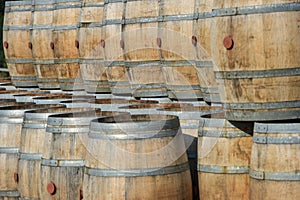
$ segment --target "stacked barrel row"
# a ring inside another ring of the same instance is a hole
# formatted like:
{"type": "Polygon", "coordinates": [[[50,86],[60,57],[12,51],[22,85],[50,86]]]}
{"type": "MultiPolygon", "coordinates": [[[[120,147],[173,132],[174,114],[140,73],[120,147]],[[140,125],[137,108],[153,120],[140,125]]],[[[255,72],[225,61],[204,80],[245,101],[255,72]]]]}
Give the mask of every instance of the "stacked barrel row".
{"type": "MultiPolygon", "coordinates": [[[[198,99],[203,97],[202,93],[208,94],[207,84],[200,83],[204,77],[199,75],[195,66],[199,65],[210,68],[212,73],[212,63],[205,50],[200,48],[197,40],[206,41],[210,38],[202,38],[200,31],[206,22],[198,19],[199,4],[192,0],[188,3],[182,1],[178,2],[181,6],[174,5],[170,2],[146,1],[81,1],[77,0],[71,1],[51,1],[33,0],[35,1],[6,2],[6,12],[4,26],[4,46],[9,70],[15,85],[19,87],[33,87],[38,85],[40,89],[85,90],[90,93],[112,93],[116,95],[132,95],[137,98],[162,97],[174,99],[198,99]],[[26,84],[30,78],[31,85],[26,84]]],[[[206,94],[205,99],[210,103],[210,99],[206,94]]]]}
{"type": "Polygon", "coordinates": [[[224,107],[224,115],[216,114],[201,116],[199,128],[198,151],[198,170],[200,199],[296,199],[300,198],[299,183],[299,121],[300,115],[299,111],[300,87],[299,76],[300,34],[299,30],[300,8],[299,2],[291,1],[271,1],[266,2],[248,1],[225,1],[211,1],[208,12],[203,15],[211,17],[210,40],[211,55],[213,62],[214,76],[217,83],[220,95],[220,101],[224,107]],[[291,44],[288,38],[295,38],[291,44]]]}
{"type": "Polygon", "coordinates": [[[154,115],[130,115],[126,112],[110,111],[122,106],[133,104],[151,103],[155,105],[156,101],[113,99],[96,99],[91,96],[78,96],[62,93],[51,94],[46,91],[8,90],[3,89],[0,94],[1,98],[0,114],[1,138],[0,156],[1,160],[0,199],[67,199],[98,199],[121,198],[125,194],[138,198],[144,197],[153,198],[153,194],[160,199],[172,199],[176,198],[191,199],[192,189],[188,164],[178,118],[174,116],[154,115]],[[169,147],[159,155],[155,154],[145,157],[139,154],[159,151],[169,144],[169,147]],[[146,187],[153,190],[142,194],[137,187],[146,187]],[[89,105],[82,105],[76,104],[81,100],[89,105]],[[123,149],[123,153],[113,150],[113,148],[123,149]],[[128,150],[128,145],[136,148],[128,150]],[[70,100],[74,103],[61,103],[70,100]],[[122,156],[134,156],[129,159],[122,156]],[[145,133],[141,134],[144,129],[148,129],[145,133]],[[90,121],[96,119],[91,125],[90,121]],[[79,108],[73,108],[74,104],[79,108]],[[174,150],[180,148],[180,152],[174,150]],[[169,181],[175,184],[170,185],[169,181]]]}
{"type": "MultiPolygon", "coordinates": [[[[143,193],[136,194],[140,187],[161,183],[160,176],[154,183],[142,177],[148,175],[159,176],[160,168],[167,171],[186,170],[186,165],[178,159],[175,166],[162,168],[165,162],[148,158],[132,156],[134,149],[149,153],[160,147],[161,143],[152,137],[151,149],[146,143],[123,143],[122,138],[140,140],[145,138],[142,133],[139,139],[129,134],[137,130],[141,134],[144,124],[136,124],[136,130],[127,127],[128,118],[118,118],[124,122],[123,132],[110,124],[115,124],[115,119],[96,120],[88,131],[91,137],[89,161],[86,162],[85,185],[82,189],[84,198],[91,199],[119,199],[125,192],[131,199],[152,198],[198,199],[198,190],[201,199],[273,199],[277,197],[292,199],[299,199],[299,104],[299,53],[300,41],[298,25],[300,7],[298,2],[290,1],[263,2],[203,1],[199,0],[179,1],[164,0],[158,1],[144,1],[56,1],[52,3],[40,3],[45,15],[48,5],[52,4],[53,21],[48,34],[52,37],[48,48],[53,54],[53,63],[44,64],[48,66],[49,71],[57,73],[55,80],[62,90],[82,90],[81,78],[88,93],[112,93],[123,97],[132,95],[137,98],[164,97],[180,100],[189,99],[194,104],[203,103],[198,100],[201,96],[208,102],[220,102],[224,105],[225,113],[219,113],[221,108],[216,107],[176,106],[167,108],[160,104],[134,105],[115,109],[135,114],[155,113],[177,115],[179,119],[185,145],[176,144],[177,153],[187,150],[192,177],[192,186],[176,185],[181,189],[178,194],[171,189],[163,193],[164,186],[151,187],[143,193]],[[132,180],[132,175],[138,173],[132,169],[133,163],[137,163],[136,167],[142,174],[136,175],[136,179],[132,180]],[[116,139],[117,148],[110,146],[106,140],[116,139]],[[99,136],[99,132],[109,134],[110,128],[115,131],[113,135],[99,136]],[[125,129],[129,136],[122,136],[125,129]],[[289,37],[294,42],[287,42],[289,37]],[[193,188],[193,195],[188,194],[193,188]]],[[[59,195],[70,194],[67,190],[61,190],[57,179],[47,180],[42,189],[49,185],[48,195],[64,199],[59,195]]],[[[61,158],[46,157],[46,166],[58,167],[61,158]]],[[[161,116],[153,116],[153,122],[160,119],[168,124],[168,118],[161,116]]],[[[142,118],[149,122],[149,116],[131,118],[136,123],[142,118]]],[[[36,71],[39,67],[38,58],[32,58],[36,71]]],[[[20,56],[14,58],[19,65],[25,59],[20,56]]],[[[6,30],[13,31],[19,27],[9,26],[6,30]]],[[[10,40],[3,44],[9,49],[10,40]]],[[[39,8],[38,4],[34,3],[34,9],[39,8]]],[[[16,12],[24,6],[17,6],[16,12]]],[[[78,185],[76,190],[74,194],[78,195],[78,185]]],[[[29,43],[28,47],[33,48],[33,44],[29,43]]],[[[110,105],[115,101],[108,100],[110,105]]]]}

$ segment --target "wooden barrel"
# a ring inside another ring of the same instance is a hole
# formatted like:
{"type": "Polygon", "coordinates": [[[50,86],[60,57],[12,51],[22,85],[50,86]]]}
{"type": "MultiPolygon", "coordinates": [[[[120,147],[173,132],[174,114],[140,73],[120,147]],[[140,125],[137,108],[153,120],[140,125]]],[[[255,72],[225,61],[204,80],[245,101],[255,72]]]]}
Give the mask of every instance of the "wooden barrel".
{"type": "Polygon", "coordinates": [[[11,83],[11,78],[9,77],[1,77],[0,80],[0,86],[2,84],[11,83]]]}
{"type": "Polygon", "coordinates": [[[42,154],[41,172],[40,175],[41,199],[80,199],[80,193],[82,193],[82,185],[87,144],[90,121],[98,117],[121,115],[128,113],[91,111],[92,112],[87,112],[53,115],[48,117],[44,147],[42,154]]]}
{"type": "Polygon", "coordinates": [[[91,107],[90,102],[92,102],[95,100],[91,99],[80,99],[76,100],[77,99],[73,100],[66,100],[60,101],[60,104],[66,105],[67,108],[89,108],[91,107]]]}
{"type": "Polygon", "coordinates": [[[222,107],[200,106],[182,106],[178,107],[174,106],[175,107],[167,107],[158,109],[158,113],[166,115],[173,115],[178,116],[184,140],[190,168],[191,172],[191,176],[193,185],[193,199],[199,199],[199,186],[198,182],[197,159],[197,151],[198,135],[199,123],[202,115],[215,113],[222,112],[222,107]]]}
{"type": "Polygon", "coordinates": [[[170,103],[158,103],[152,104],[154,103],[150,103],[148,104],[136,104],[119,107],[120,110],[124,111],[129,112],[132,114],[158,114],[162,112],[157,110],[160,110],[158,109],[170,108],[172,107],[177,108],[184,107],[188,107],[192,106],[192,104],[170,103]]]}
{"type": "Polygon", "coordinates": [[[159,1],[145,1],[139,0],[137,1],[129,1],[126,3],[117,5],[112,3],[112,7],[116,7],[119,9],[123,9],[123,15],[124,23],[121,23],[122,32],[121,37],[121,48],[123,49],[122,53],[124,54],[125,64],[129,77],[132,93],[134,97],[167,97],[167,92],[165,84],[165,80],[162,69],[162,65],[160,59],[159,49],[157,45],[157,29],[158,25],[157,18],[159,14],[159,1]]]}
{"type": "Polygon", "coordinates": [[[268,200],[281,198],[295,200],[300,198],[300,165],[299,161],[300,155],[300,120],[290,120],[288,121],[283,121],[259,123],[255,123],[250,168],[250,199],[263,199],[268,200]]]}
{"type": "Polygon", "coordinates": [[[10,99],[14,98],[15,99],[14,95],[20,95],[35,94],[45,94],[48,92],[46,91],[35,91],[19,90],[4,90],[2,91],[1,89],[0,94],[0,98],[10,99]]]}
{"type": "Polygon", "coordinates": [[[68,91],[84,90],[80,71],[79,52],[78,30],[80,13],[82,1],[80,0],[56,0],[53,23],[54,29],[53,33],[54,47],[55,64],[57,68],[58,72],[58,78],[61,90],[68,91]]]}
{"type": "Polygon", "coordinates": [[[32,45],[30,38],[32,25],[32,1],[30,0],[24,1],[9,1],[5,2],[5,10],[3,32],[3,43],[5,56],[7,60],[8,69],[13,83],[16,87],[21,87],[28,88],[37,87],[36,76],[33,64],[32,53],[31,49],[32,45]]]}
{"type": "Polygon", "coordinates": [[[45,0],[34,0],[33,11],[34,9],[33,16],[33,28],[31,36],[32,46],[32,52],[34,60],[34,66],[37,78],[37,82],[40,89],[60,89],[58,81],[58,74],[57,67],[54,63],[54,46],[53,31],[54,29],[53,24],[55,5],[55,0],[43,1],[45,0]]]}
{"type": "Polygon", "coordinates": [[[208,106],[209,104],[202,99],[203,100],[199,99],[197,100],[172,100],[173,103],[189,103],[195,106],[208,106]]]}
{"type": "Polygon", "coordinates": [[[292,0],[266,1],[257,2],[255,1],[239,1],[233,2],[225,0],[221,1],[214,1],[214,7],[213,14],[214,18],[211,29],[211,44],[212,56],[215,63],[216,78],[220,86],[221,101],[225,104],[226,112],[226,117],[231,120],[255,121],[272,120],[292,119],[299,118],[300,112],[299,104],[300,94],[299,86],[300,81],[299,70],[300,39],[299,34],[300,7],[299,3],[292,0]]]}
{"type": "Polygon", "coordinates": [[[0,129],[2,130],[0,136],[0,178],[0,197],[5,199],[12,196],[14,197],[18,197],[19,193],[17,189],[18,175],[17,171],[18,165],[18,156],[20,144],[21,136],[21,132],[23,120],[24,112],[28,110],[40,109],[49,107],[49,105],[35,105],[30,102],[30,105],[16,106],[10,106],[0,107],[0,129]]]}
{"type": "Polygon", "coordinates": [[[48,96],[41,97],[37,97],[33,98],[33,102],[37,104],[58,104],[62,102],[60,101],[71,100],[93,100],[94,98],[93,96],[81,95],[63,94],[52,94],[48,96]]]}
{"type": "Polygon", "coordinates": [[[80,21],[79,37],[80,45],[79,52],[81,60],[80,67],[82,78],[84,82],[85,87],[85,91],[89,93],[110,93],[110,89],[107,78],[106,72],[106,68],[105,64],[104,59],[103,49],[101,45],[101,34],[103,23],[102,24],[103,18],[104,0],[101,1],[97,0],[84,0],[82,7],[80,21]]]}
{"type": "Polygon", "coordinates": [[[198,19],[193,26],[197,27],[195,31],[197,46],[199,52],[196,61],[195,66],[197,70],[200,83],[200,87],[202,94],[204,100],[209,103],[214,102],[220,102],[220,98],[217,84],[214,73],[213,67],[213,63],[211,55],[210,35],[211,34],[212,12],[213,1],[203,1],[201,0],[199,4],[196,5],[196,9],[198,10],[198,19]]]}
{"type": "Polygon", "coordinates": [[[127,117],[110,117],[92,120],[88,140],[88,152],[86,156],[86,161],[83,188],[83,197],[88,200],[93,199],[177,199],[192,199],[192,195],[190,173],[186,154],[184,151],[184,144],[180,129],[178,118],[176,116],[156,115],[134,115],[127,117]]]}
{"type": "Polygon", "coordinates": [[[39,191],[40,187],[40,171],[42,152],[43,149],[48,116],[61,113],[70,113],[87,111],[92,109],[74,109],[66,108],[60,107],[62,108],[55,108],[27,111],[24,114],[24,119],[22,127],[21,136],[21,140],[19,157],[18,170],[19,179],[18,186],[18,190],[22,199],[40,199],[40,195],[39,191]]]}
{"type": "Polygon", "coordinates": [[[251,150],[252,145],[253,123],[249,122],[235,122],[226,120],[223,112],[222,114],[205,115],[201,117],[199,125],[198,150],[198,171],[199,185],[200,199],[234,199],[238,200],[243,199],[249,199],[249,170],[251,150]]]}
{"type": "Polygon", "coordinates": [[[3,90],[5,91],[0,91],[0,98],[3,99],[14,99],[14,95],[19,94],[24,94],[29,93],[25,90],[3,90]]]}
{"type": "Polygon", "coordinates": [[[16,89],[12,82],[10,77],[5,77],[7,78],[1,78],[0,82],[0,86],[1,88],[5,88],[7,90],[16,90],[16,89]]]}
{"type": "Polygon", "coordinates": [[[11,101],[14,99],[0,99],[0,107],[16,106],[23,106],[34,105],[34,103],[29,102],[23,103],[25,102],[19,102],[11,101]]]}
{"type": "MultiPolygon", "coordinates": [[[[43,94],[32,94],[28,93],[30,94],[20,94],[14,95],[14,99],[15,98],[17,102],[34,102],[36,99],[45,97],[46,98],[54,98],[58,96],[60,96],[60,94],[47,93],[43,94]]],[[[65,95],[64,93],[63,95],[65,95]]]]}
{"type": "Polygon", "coordinates": [[[197,7],[200,2],[199,0],[180,0],[175,3],[170,0],[165,0],[160,3],[160,11],[159,16],[162,20],[158,24],[158,38],[161,42],[160,50],[161,52],[161,59],[163,62],[163,69],[166,79],[166,85],[168,89],[168,94],[171,99],[197,99],[203,97],[200,88],[200,84],[194,60],[195,61],[199,55],[199,50],[197,44],[197,37],[196,33],[198,32],[197,21],[198,16],[197,13],[197,7]]]}
{"type": "Polygon", "coordinates": [[[0,104],[2,105],[8,103],[16,103],[16,100],[14,98],[8,99],[1,99],[0,97],[0,104]]]}
{"type": "Polygon", "coordinates": [[[132,92],[130,84],[129,75],[124,62],[125,61],[124,50],[124,39],[123,32],[124,26],[121,22],[124,17],[125,12],[125,8],[126,2],[118,1],[107,1],[104,6],[103,19],[103,26],[101,34],[102,35],[100,43],[102,47],[104,55],[104,59],[106,60],[107,73],[107,77],[110,87],[112,94],[119,96],[131,96],[132,92]]]}
{"type": "Polygon", "coordinates": [[[119,111],[119,108],[123,106],[126,106],[134,104],[143,104],[158,103],[157,101],[139,100],[132,100],[117,98],[112,98],[110,99],[97,99],[93,102],[91,102],[91,107],[95,108],[99,108],[103,111],[119,111]]]}

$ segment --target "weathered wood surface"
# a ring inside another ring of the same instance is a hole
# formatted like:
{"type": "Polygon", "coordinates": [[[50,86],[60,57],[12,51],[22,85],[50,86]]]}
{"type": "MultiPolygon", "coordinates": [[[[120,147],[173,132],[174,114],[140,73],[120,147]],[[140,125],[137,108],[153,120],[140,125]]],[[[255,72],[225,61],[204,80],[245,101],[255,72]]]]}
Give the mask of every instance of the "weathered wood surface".
{"type": "Polygon", "coordinates": [[[252,139],[251,135],[253,130],[253,123],[231,122],[227,121],[224,117],[224,114],[214,114],[210,115],[205,115],[200,119],[198,145],[198,173],[199,183],[200,199],[249,199],[249,169],[252,143],[252,139]]]}
{"type": "Polygon", "coordinates": [[[289,122],[255,123],[254,137],[253,141],[254,141],[252,148],[250,170],[254,173],[250,173],[250,199],[264,199],[268,200],[281,198],[295,200],[300,198],[300,181],[299,174],[300,166],[299,162],[300,154],[300,148],[299,140],[300,128],[299,120],[297,121],[290,120],[289,122]],[[259,174],[262,176],[254,176],[251,174],[259,174]]]}
{"type": "MultiPolygon", "coordinates": [[[[185,153],[178,155],[174,149],[175,142],[177,151],[181,151],[184,144],[182,136],[179,132],[178,138],[171,136],[163,137],[151,137],[136,139],[117,139],[109,140],[89,137],[88,142],[89,150],[86,159],[86,174],[84,174],[84,180],[83,187],[84,191],[83,195],[84,199],[166,199],[192,199],[192,194],[190,173],[189,169],[183,169],[175,173],[169,174],[166,172],[162,174],[152,175],[146,175],[141,172],[144,170],[151,169],[155,172],[163,167],[175,167],[187,163],[187,157],[185,153]],[[89,170],[95,170],[113,171],[112,175],[104,176],[96,176],[89,174],[89,170]],[[114,174],[114,170],[125,170],[129,172],[136,169],[143,170],[133,175],[118,176],[118,172],[114,174]],[[142,188],[147,188],[145,193],[142,188]]],[[[126,119],[114,118],[108,118],[97,121],[92,122],[90,134],[92,133],[98,135],[109,136],[113,134],[122,135],[127,134],[131,134],[135,135],[140,133],[141,127],[148,128],[146,134],[152,134],[160,130],[166,133],[169,131],[178,131],[179,125],[178,119],[173,116],[144,115],[133,115],[126,119]],[[161,127],[167,119],[168,129],[161,127]],[[98,127],[103,127],[102,132],[98,127]],[[170,126],[173,122],[175,126],[170,126]],[[174,118],[177,124],[175,125],[174,118]]]]}
{"type": "MultiPolygon", "coordinates": [[[[211,30],[211,51],[215,66],[215,70],[222,75],[226,72],[252,72],[240,77],[230,76],[226,76],[222,78],[217,78],[219,83],[221,96],[221,101],[227,104],[240,103],[246,104],[241,109],[233,109],[228,106],[227,117],[232,120],[262,120],[272,120],[298,118],[299,114],[299,110],[297,104],[300,98],[299,81],[299,76],[296,72],[299,67],[300,61],[299,57],[300,51],[299,25],[300,13],[295,10],[254,14],[245,14],[234,16],[215,17],[212,24],[211,30]],[[252,103],[259,103],[261,107],[250,108],[248,113],[245,107],[252,103]],[[266,76],[257,76],[250,73],[260,71],[266,76]],[[269,109],[265,108],[271,103],[277,103],[277,105],[269,109]],[[226,49],[223,44],[223,40],[229,44],[229,49],[226,49]],[[282,71],[289,72],[282,74],[278,71],[282,71]],[[255,112],[262,113],[256,116],[255,112]],[[292,108],[290,110],[286,103],[292,108]]],[[[257,8],[271,4],[283,10],[285,4],[300,1],[246,1],[240,1],[236,2],[223,0],[225,1],[214,1],[213,8],[227,8],[257,5],[257,8]]]]}

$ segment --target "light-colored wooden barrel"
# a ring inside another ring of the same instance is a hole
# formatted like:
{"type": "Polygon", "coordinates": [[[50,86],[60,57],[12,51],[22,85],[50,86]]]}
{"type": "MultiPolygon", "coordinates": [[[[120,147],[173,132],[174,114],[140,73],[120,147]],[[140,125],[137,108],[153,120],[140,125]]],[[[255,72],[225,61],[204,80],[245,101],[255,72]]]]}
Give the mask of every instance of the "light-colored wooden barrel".
{"type": "Polygon", "coordinates": [[[136,104],[119,107],[120,110],[124,111],[129,112],[132,114],[158,114],[162,112],[157,110],[167,108],[175,107],[173,108],[187,107],[191,107],[192,105],[193,104],[183,103],[158,103],[152,104],[154,103],[150,103],[148,104],[136,104]]]}
{"type": "Polygon", "coordinates": [[[198,135],[199,123],[202,115],[215,113],[222,112],[222,107],[200,106],[182,106],[178,107],[174,106],[175,107],[167,107],[158,109],[159,114],[172,115],[178,116],[185,144],[185,146],[189,162],[191,173],[192,180],[193,184],[193,199],[199,199],[199,186],[198,182],[197,159],[198,161],[197,153],[198,135]]]}
{"type": "Polygon", "coordinates": [[[3,88],[5,88],[7,90],[17,90],[17,89],[13,84],[10,77],[6,78],[1,79],[0,87],[3,88]]]}
{"type": "Polygon", "coordinates": [[[60,101],[60,104],[66,105],[67,108],[89,108],[91,107],[90,102],[92,102],[95,100],[91,99],[78,99],[74,100],[66,100],[60,101]]]}
{"type": "Polygon", "coordinates": [[[3,105],[7,103],[16,103],[16,100],[14,98],[8,99],[1,99],[0,97],[0,104],[3,105]]]}
{"type": "Polygon", "coordinates": [[[80,71],[79,50],[79,40],[78,36],[79,20],[82,1],[80,0],[65,1],[63,0],[57,0],[55,6],[53,23],[54,29],[53,33],[55,62],[58,72],[58,78],[61,90],[68,91],[84,90],[84,86],[82,80],[80,71]]]}
{"type": "Polygon", "coordinates": [[[87,149],[87,143],[90,121],[93,119],[100,117],[121,115],[123,114],[127,115],[128,113],[91,111],[92,112],[86,112],[67,114],[62,114],[49,116],[46,130],[44,148],[42,152],[42,158],[40,178],[41,186],[41,199],[79,199],[82,189],[82,185],[85,161],[85,157],[87,149]]]}
{"type": "Polygon", "coordinates": [[[49,93],[39,94],[32,94],[28,93],[30,94],[20,94],[14,95],[14,99],[15,98],[17,102],[33,102],[38,98],[44,98],[42,97],[49,98],[54,98],[61,95],[66,95],[64,94],[49,93]]]}
{"type": "Polygon", "coordinates": [[[107,73],[107,77],[110,87],[112,94],[119,96],[131,96],[132,92],[130,84],[129,75],[124,62],[125,61],[124,48],[124,37],[123,32],[124,24],[120,23],[124,17],[125,12],[125,8],[126,2],[116,1],[109,1],[104,4],[103,21],[103,26],[101,34],[102,35],[102,39],[100,43],[103,49],[104,57],[106,61],[107,73]]]}
{"type": "Polygon", "coordinates": [[[251,151],[252,144],[253,124],[252,122],[235,122],[226,120],[223,112],[222,114],[205,115],[201,117],[199,125],[198,150],[198,169],[199,187],[200,199],[209,199],[213,200],[218,199],[234,199],[238,200],[243,199],[249,199],[249,171],[251,151]]]}
{"type": "Polygon", "coordinates": [[[7,63],[10,76],[13,83],[16,87],[22,87],[26,88],[37,87],[36,76],[33,64],[32,53],[31,49],[32,45],[30,38],[32,25],[32,0],[27,0],[25,1],[9,1],[5,2],[5,10],[3,32],[3,41],[4,51],[7,63]]]}
{"type": "Polygon", "coordinates": [[[62,108],[55,108],[27,111],[24,114],[24,119],[22,127],[18,169],[19,180],[18,185],[18,190],[20,193],[20,197],[24,199],[40,199],[40,168],[41,164],[42,152],[44,146],[44,142],[47,123],[48,116],[61,113],[70,113],[87,111],[91,111],[91,109],[74,109],[66,108],[60,107],[62,108]]]}
{"type": "Polygon", "coordinates": [[[199,0],[180,0],[175,3],[170,0],[165,0],[160,3],[160,11],[159,15],[163,20],[159,21],[158,26],[158,37],[161,41],[161,45],[160,49],[161,53],[161,60],[163,60],[163,71],[165,75],[165,79],[169,97],[173,99],[197,99],[203,97],[200,88],[200,82],[197,73],[196,67],[194,62],[200,54],[197,44],[197,37],[196,33],[198,32],[197,21],[197,7],[200,2],[199,0]]]}
{"type": "Polygon", "coordinates": [[[220,98],[217,83],[215,77],[213,68],[213,64],[211,54],[210,36],[211,34],[211,24],[213,19],[212,16],[212,11],[213,1],[204,0],[200,0],[200,3],[195,6],[198,12],[198,19],[194,25],[196,29],[195,31],[198,53],[196,60],[195,66],[197,70],[200,83],[200,87],[202,94],[204,100],[209,103],[214,102],[220,102],[220,98]]]}
{"type": "Polygon", "coordinates": [[[24,112],[28,110],[40,109],[49,107],[49,105],[35,105],[29,102],[29,105],[17,106],[10,106],[0,107],[0,129],[2,130],[0,136],[0,164],[1,162],[0,169],[0,196],[4,198],[14,195],[13,197],[18,197],[19,193],[17,189],[18,175],[18,156],[20,144],[21,136],[21,132],[23,120],[24,112]]]}
{"type": "Polygon", "coordinates": [[[24,94],[29,93],[25,90],[3,90],[5,91],[0,91],[0,98],[3,99],[14,99],[14,95],[19,94],[24,94]]]}
{"type": "Polygon", "coordinates": [[[195,106],[208,106],[209,104],[203,100],[199,99],[197,100],[172,100],[173,103],[189,103],[195,106]]]}
{"type": "Polygon", "coordinates": [[[159,15],[159,2],[151,0],[147,1],[137,0],[139,1],[129,1],[123,5],[124,9],[124,15],[125,23],[122,27],[122,43],[124,44],[123,51],[125,58],[125,66],[129,73],[129,78],[133,96],[138,97],[167,97],[167,92],[165,84],[165,79],[163,72],[162,65],[160,61],[160,55],[159,48],[157,45],[157,31],[158,23],[157,18],[159,15]]]}
{"type": "Polygon", "coordinates": [[[92,100],[96,97],[84,95],[80,95],[64,94],[50,94],[49,96],[39,97],[37,97],[33,98],[33,102],[37,104],[58,104],[62,102],[60,101],[71,100],[92,100]]]}
{"type": "MultiPolygon", "coordinates": [[[[115,98],[112,98],[108,99],[97,99],[93,102],[90,102],[92,108],[99,108],[103,111],[119,111],[119,108],[123,106],[126,106],[134,104],[153,104],[158,103],[157,101],[145,100],[135,100],[129,99],[115,98]]],[[[126,112],[128,112],[127,110],[126,112]]]]}
{"type": "Polygon", "coordinates": [[[23,103],[25,102],[15,102],[11,100],[13,99],[0,99],[0,107],[16,106],[23,106],[34,105],[34,103],[29,102],[23,103]],[[8,100],[10,101],[7,101],[8,100]]]}
{"type": "Polygon", "coordinates": [[[103,49],[101,45],[101,34],[103,23],[103,18],[104,0],[96,0],[90,1],[84,0],[83,3],[81,12],[80,23],[79,36],[80,46],[79,51],[81,60],[80,67],[82,78],[84,82],[85,87],[85,91],[89,93],[110,93],[110,89],[107,78],[106,72],[106,68],[105,64],[104,59],[103,49]]]}
{"type": "Polygon", "coordinates": [[[191,180],[187,157],[184,151],[184,144],[180,129],[179,121],[176,116],[156,115],[132,115],[128,117],[111,117],[94,120],[91,123],[88,141],[89,150],[86,156],[86,161],[83,188],[83,196],[85,200],[96,199],[181,199],[192,199],[191,180]],[[146,187],[147,190],[141,189],[146,187]]]}
{"type": "Polygon", "coordinates": [[[1,90],[0,93],[0,98],[10,99],[14,98],[15,100],[14,96],[17,95],[21,95],[36,94],[45,94],[48,92],[46,91],[36,91],[20,90],[1,90]]]}
{"type": "Polygon", "coordinates": [[[12,83],[11,82],[11,78],[9,77],[1,77],[0,80],[0,84],[12,83]]]}
{"type": "Polygon", "coordinates": [[[269,1],[235,1],[219,0],[214,2],[213,13],[214,17],[211,29],[211,51],[213,59],[215,63],[216,78],[220,86],[221,101],[225,104],[227,118],[232,120],[256,121],[290,119],[299,118],[300,114],[299,102],[300,96],[300,84],[299,68],[300,60],[299,56],[300,52],[299,22],[300,18],[300,6],[298,1],[289,0],[269,1]]]}
{"type": "Polygon", "coordinates": [[[288,199],[295,200],[300,198],[300,165],[299,161],[300,157],[300,124],[299,120],[290,120],[288,121],[269,122],[261,123],[255,123],[250,168],[250,199],[263,199],[267,200],[276,199],[288,199]]]}
{"type": "Polygon", "coordinates": [[[45,0],[34,0],[33,3],[33,27],[31,36],[32,46],[32,52],[34,60],[34,66],[37,78],[37,82],[40,89],[60,89],[58,81],[58,74],[57,67],[54,63],[54,45],[53,32],[54,28],[53,25],[55,5],[55,0],[43,1],[45,0]]]}

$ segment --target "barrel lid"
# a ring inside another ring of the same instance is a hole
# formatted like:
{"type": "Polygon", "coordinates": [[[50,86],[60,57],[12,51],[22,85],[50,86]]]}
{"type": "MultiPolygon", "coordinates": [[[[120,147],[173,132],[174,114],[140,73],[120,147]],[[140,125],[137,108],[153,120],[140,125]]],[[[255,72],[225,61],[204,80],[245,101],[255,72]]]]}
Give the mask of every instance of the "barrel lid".
{"type": "Polygon", "coordinates": [[[69,113],[83,112],[87,111],[91,111],[91,109],[87,108],[72,108],[58,107],[56,108],[51,108],[35,110],[26,111],[24,115],[24,127],[30,127],[34,128],[34,127],[38,128],[42,126],[45,128],[47,124],[48,117],[51,115],[55,115],[69,113]]]}
{"type": "Polygon", "coordinates": [[[86,111],[82,112],[65,113],[61,114],[52,115],[48,117],[48,123],[47,121],[48,126],[57,126],[57,127],[69,125],[72,126],[89,126],[91,120],[97,118],[110,116],[125,115],[129,115],[129,113],[125,112],[124,112],[102,111],[98,109],[87,108],[86,111]]]}

